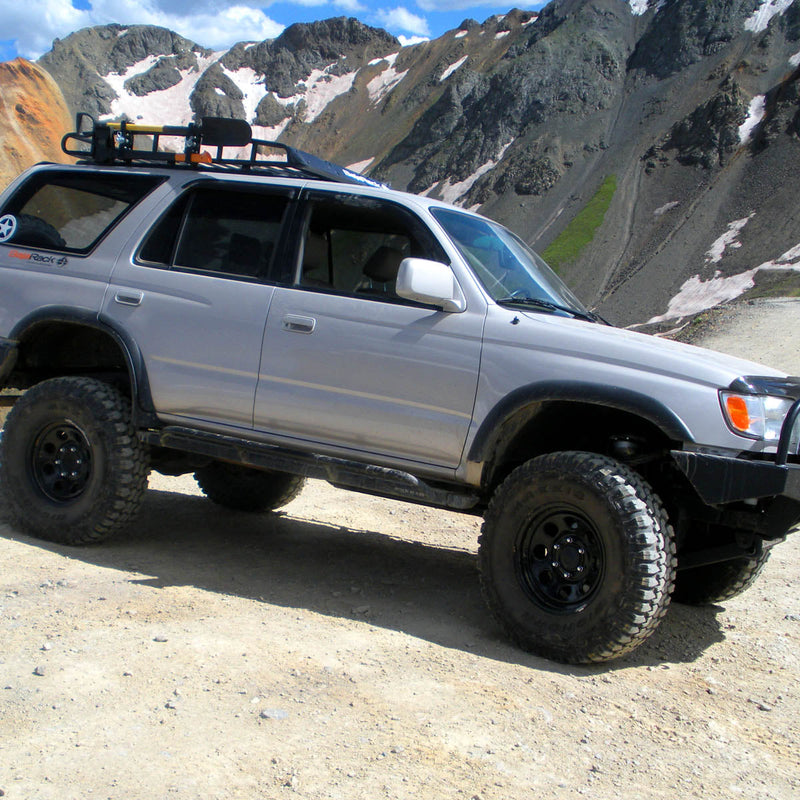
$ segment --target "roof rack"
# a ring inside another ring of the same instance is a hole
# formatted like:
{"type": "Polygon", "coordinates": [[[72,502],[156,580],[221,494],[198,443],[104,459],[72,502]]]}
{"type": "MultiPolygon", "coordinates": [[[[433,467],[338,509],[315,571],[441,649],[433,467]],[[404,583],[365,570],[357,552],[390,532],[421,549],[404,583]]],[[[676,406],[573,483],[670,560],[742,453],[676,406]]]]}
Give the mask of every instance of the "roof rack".
{"type": "Polygon", "coordinates": [[[387,186],[346,168],[280,142],[252,138],[252,127],[244,120],[213,117],[205,117],[198,123],[191,123],[187,126],[155,126],[117,122],[100,122],[82,111],[76,116],[76,130],[63,136],[61,147],[65,153],[86,162],[106,165],[151,162],[173,165],[214,168],[230,171],[254,172],[287,177],[306,177],[383,188],[387,186]],[[162,147],[164,138],[183,138],[179,153],[162,147]],[[237,157],[225,157],[224,148],[239,148],[237,157]],[[282,151],[284,158],[266,157],[266,150],[282,151]],[[151,137],[150,142],[142,142],[142,137],[151,137]]]}

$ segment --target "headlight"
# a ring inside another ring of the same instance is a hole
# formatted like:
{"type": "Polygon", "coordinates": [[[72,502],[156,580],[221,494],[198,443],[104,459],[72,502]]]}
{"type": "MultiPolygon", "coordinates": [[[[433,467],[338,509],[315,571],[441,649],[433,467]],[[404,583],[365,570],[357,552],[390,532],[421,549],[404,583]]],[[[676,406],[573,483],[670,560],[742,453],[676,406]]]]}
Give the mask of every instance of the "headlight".
{"type": "MultiPolygon", "coordinates": [[[[727,392],[720,392],[722,408],[727,422],[733,431],[741,435],[767,442],[778,442],[786,415],[795,401],[789,398],[759,395],[750,395],[727,392]]],[[[800,429],[796,424],[792,437],[796,447],[796,441],[800,434],[800,429]]]]}

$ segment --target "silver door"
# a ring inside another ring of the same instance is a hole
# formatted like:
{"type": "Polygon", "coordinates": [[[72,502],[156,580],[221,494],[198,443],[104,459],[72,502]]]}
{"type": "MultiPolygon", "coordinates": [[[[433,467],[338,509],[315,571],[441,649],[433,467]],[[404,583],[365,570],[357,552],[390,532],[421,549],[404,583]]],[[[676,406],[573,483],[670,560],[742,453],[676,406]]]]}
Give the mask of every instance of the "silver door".
{"type": "Polygon", "coordinates": [[[409,460],[453,468],[459,463],[473,409],[479,366],[483,312],[450,313],[356,296],[339,296],[298,288],[276,288],[268,318],[255,408],[255,428],[347,449],[378,460],[409,460]]]}
{"type": "Polygon", "coordinates": [[[262,282],[280,235],[282,217],[288,203],[287,198],[228,187],[200,187],[181,198],[153,228],[137,255],[121,259],[115,266],[102,311],[131,335],[142,352],[155,408],[161,418],[204,427],[221,425],[251,428],[264,327],[274,288],[262,282]]]}

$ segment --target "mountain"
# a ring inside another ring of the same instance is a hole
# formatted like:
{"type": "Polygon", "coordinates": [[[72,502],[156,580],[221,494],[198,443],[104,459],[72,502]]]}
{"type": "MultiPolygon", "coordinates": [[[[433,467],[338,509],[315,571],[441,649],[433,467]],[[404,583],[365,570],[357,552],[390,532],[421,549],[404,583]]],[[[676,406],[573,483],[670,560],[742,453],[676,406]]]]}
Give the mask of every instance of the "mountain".
{"type": "Polygon", "coordinates": [[[31,164],[44,160],[65,162],[70,161],[60,149],[60,141],[63,134],[72,125],[69,111],[60,90],[49,74],[40,68],[21,59],[0,64],[0,186],[4,186],[31,164]]]}
{"type": "Polygon", "coordinates": [[[395,186],[472,207],[509,225],[547,257],[582,298],[619,324],[650,323],[651,329],[671,328],[686,316],[742,293],[798,293],[800,286],[800,212],[793,196],[800,170],[800,0],[554,0],[539,15],[516,10],[480,24],[472,19],[436,40],[406,48],[386,32],[347,18],[290,26],[274,41],[239,43],[226,52],[213,52],[160,27],[112,25],[80,31],[59,41],[37,62],[56,79],[72,111],[178,125],[205,115],[247,118],[260,138],[275,138],[362,170],[395,186]]]}

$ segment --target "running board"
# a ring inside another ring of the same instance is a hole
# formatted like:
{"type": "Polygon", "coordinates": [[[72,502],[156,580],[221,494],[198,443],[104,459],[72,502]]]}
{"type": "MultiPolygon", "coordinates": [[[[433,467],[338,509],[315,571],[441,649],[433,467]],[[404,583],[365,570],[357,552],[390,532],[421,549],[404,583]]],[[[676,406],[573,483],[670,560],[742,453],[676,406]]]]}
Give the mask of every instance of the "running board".
{"type": "Polygon", "coordinates": [[[197,454],[250,467],[274,470],[327,481],[335,486],[382,496],[455,510],[467,511],[476,507],[480,499],[478,495],[457,489],[439,488],[403,471],[333,457],[298,452],[275,446],[176,426],[169,426],[161,429],[140,431],[138,437],[146,444],[197,454]]]}

